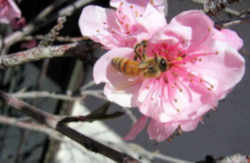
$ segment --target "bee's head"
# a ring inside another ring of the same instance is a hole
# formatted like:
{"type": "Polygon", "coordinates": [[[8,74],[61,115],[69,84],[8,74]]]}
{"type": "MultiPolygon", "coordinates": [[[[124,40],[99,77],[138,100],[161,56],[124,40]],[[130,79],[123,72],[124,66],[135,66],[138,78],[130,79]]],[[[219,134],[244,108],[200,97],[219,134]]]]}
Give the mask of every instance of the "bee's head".
{"type": "Polygon", "coordinates": [[[159,67],[162,72],[165,72],[167,70],[168,66],[166,59],[162,58],[161,58],[159,63],[159,67]]]}
{"type": "Polygon", "coordinates": [[[165,72],[167,70],[168,66],[167,60],[165,58],[161,57],[156,57],[155,55],[155,61],[157,64],[161,72],[165,72]]]}

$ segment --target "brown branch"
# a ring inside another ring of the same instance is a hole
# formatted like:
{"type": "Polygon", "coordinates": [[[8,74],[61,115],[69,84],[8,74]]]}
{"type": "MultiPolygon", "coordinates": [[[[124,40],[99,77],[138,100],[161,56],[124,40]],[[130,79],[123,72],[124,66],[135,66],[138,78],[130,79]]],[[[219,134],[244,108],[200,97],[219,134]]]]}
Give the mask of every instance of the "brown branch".
{"type": "Polygon", "coordinates": [[[56,130],[72,139],[85,147],[89,150],[93,151],[94,152],[99,153],[106,156],[117,162],[122,163],[139,163],[139,161],[126,154],[119,152],[100,143],[78,132],[67,126],[63,123],[58,123],[56,130]]]}
{"type": "Polygon", "coordinates": [[[12,67],[15,66],[25,63],[33,61],[36,61],[41,59],[57,57],[65,56],[65,55],[69,53],[66,53],[69,49],[77,46],[76,42],[71,44],[67,44],[58,46],[54,46],[42,47],[42,46],[34,48],[29,50],[23,51],[8,55],[2,56],[0,58],[0,68],[12,67]]]}
{"type": "Polygon", "coordinates": [[[3,68],[11,67],[23,64],[25,63],[39,60],[44,59],[57,57],[70,56],[78,57],[83,59],[87,58],[88,54],[92,52],[97,48],[101,47],[100,46],[99,44],[96,44],[90,41],[83,41],[85,42],[77,43],[73,43],[56,46],[51,46],[45,47],[41,46],[31,49],[25,51],[21,51],[16,53],[0,56],[0,69],[3,68]]]}
{"type": "Polygon", "coordinates": [[[77,142],[82,145],[89,150],[94,152],[99,153],[117,162],[124,163],[139,163],[139,161],[126,154],[117,151],[98,142],[84,135],[65,125],[65,124],[62,119],[49,113],[43,111],[33,106],[15,98],[2,91],[0,91],[0,99],[2,99],[8,103],[9,105],[13,107],[19,111],[24,113],[31,117],[40,123],[49,127],[59,132],[77,142]]]}

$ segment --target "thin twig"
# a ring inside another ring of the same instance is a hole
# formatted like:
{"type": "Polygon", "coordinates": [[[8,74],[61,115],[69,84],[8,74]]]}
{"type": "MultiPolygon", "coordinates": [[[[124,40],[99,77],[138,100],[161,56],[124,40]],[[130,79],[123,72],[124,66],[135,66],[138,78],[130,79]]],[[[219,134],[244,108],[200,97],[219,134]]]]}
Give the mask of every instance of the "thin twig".
{"type": "Polygon", "coordinates": [[[86,136],[81,134],[75,130],[71,129],[73,128],[68,127],[62,123],[58,123],[56,130],[67,136],[85,147],[90,150],[94,152],[102,154],[106,156],[119,163],[139,163],[139,161],[127,155],[128,154],[121,153],[98,142],[93,140],[86,136]]]}
{"type": "Polygon", "coordinates": [[[93,81],[91,81],[89,82],[83,86],[82,85],[81,90],[86,90],[86,89],[91,87],[95,85],[95,82],[93,81]]]}
{"type": "Polygon", "coordinates": [[[0,98],[2,99],[19,111],[24,113],[31,117],[40,123],[48,126],[49,127],[58,131],[64,135],[72,139],[82,145],[89,150],[104,155],[117,162],[126,163],[139,163],[139,161],[126,154],[119,152],[100,143],[76,131],[65,125],[65,123],[61,122],[62,119],[55,116],[51,114],[38,109],[35,107],[13,97],[2,91],[0,91],[0,98]]]}
{"type": "Polygon", "coordinates": [[[58,36],[60,32],[63,29],[64,25],[65,21],[66,23],[66,17],[59,17],[57,20],[57,24],[45,35],[43,40],[40,40],[42,41],[38,44],[41,46],[46,46],[50,45],[54,42],[56,37],[58,36]]]}
{"type": "Polygon", "coordinates": [[[74,97],[72,95],[58,94],[48,92],[44,91],[33,91],[29,92],[21,92],[9,94],[13,96],[13,97],[20,98],[51,98],[61,100],[72,101],[81,100],[86,96],[74,97]]]}
{"type": "Polygon", "coordinates": [[[47,17],[58,5],[55,4],[61,4],[60,1],[63,2],[62,0],[57,0],[54,4],[56,5],[53,5],[49,6],[42,11],[37,17],[33,23],[29,24],[22,29],[22,31],[18,31],[12,34],[5,39],[4,40],[4,45],[8,46],[6,47],[10,46],[16,42],[20,41],[25,36],[33,32],[38,30],[45,25],[55,20],[59,17],[64,16],[69,16],[73,14],[74,12],[75,11],[93,0],[78,0],[74,3],[60,10],[57,15],[51,16],[49,20],[43,21],[45,17],[47,17]]]}
{"type": "MultiPolygon", "coordinates": [[[[18,120],[18,119],[5,116],[0,116],[0,123],[10,125],[12,126],[21,128],[30,130],[43,133],[47,134],[53,137],[54,137],[53,134],[54,136],[56,132],[52,129],[47,127],[48,126],[38,124],[34,122],[27,122],[18,120]]],[[[58,131],[56,135],[60,134],[58,133],[58,131]]]]}
{"type": "Polygon", "coordinates": [[[16,154],[15,155],[15,160],[14,158],[15,162],[14,160],[15,163],[19,163],[23,161],[23,156],[22,152],[25,144],[27,140],[27,137],[28,131],[26,130],[19,129],[20,134],[19,141],[16,154]]]}
{"type": "Polygon", "coordinates": [[[214,23],[217,24],[215,25],[221,28],[228,28],[229,26],[245,23],[249,23],[250,21],[250,15],[247,15],[247,16],[235,18],[234,19],[226,20],[214,23]]]}
{"type": "MultiPolygon", "coordinates": [[[[59,34],[62,29],[63,29],[64,25],[64,24],[66,21],[66,17],[60,17],[57,19],[57,23],[50,31],[50,32],[45,35],[44,39],[40,41],[39,46],[43,46],[48,47],[46,46],[52,45],[52,44],[55,40],[55,39],[59,34]]],[[[47,73],[50,61],[49,59],[45,59],[43,62],[42,67],[42,69],[38,77],[37,83],[38,89],[41,85],[42,81],[42,79],[44,79],[47,73]]]]}
{"type": "MultiPolygon", "coordinates": [[[[70,42],[74,43],[72,42],[77,42],[85,40],[87,40],[90,38],[86,37],[78,37],[62,36],[56,36],[55,39],[55,41],[62,42],[70,42]]],[[[44,40],[45,38],[45,36],[43,35],[37,35],[35,36],[26,36],[23,40],[28,41],[35,40],[33,39],[38,40],[44,40]]]]}
{"type": "Polygon", "coordinates": [[[12,95],[13,97],[20,98],[51,98],[60,100],[71,101],[75,101],[82,100],[87,96],[85,95],[89,95],[102,98],[104,99],[103,91],[93,90],[94,91],[88,90],[90,91],[82,91],[80,96],[74,96],[70,94],[67,95],[63,94],[58,94],[50,92],[42,91],[36,91],[24,92],[20,92],[9,94],[12,95]]]}
{"type": "Polygon", "coordinates": [[[141,157],[146,159],[149,160],[160,159],[166,161],[170,163],[194,163],[194,161],[190,161],[184,160],[177,158],[176,158],[166,155],[163,154],[158,151],[151,151],[147,150],[143,147],[137,144],[129,143],[131,144],[118,143],[114,143],[109,141],[105,143],[108,144],[112,147],[116,147],[117,148],[126,151],[138,153],[141,157]]]}
{"type": "MultiPolygon", "coordinates": [[[[66,143],[72,143],[62,137],[59,132],[47,127],[48,126],[38,124],[34,122],[27,122],[23,120],[18,119],[5,116],[0,116],[0,123],[10,125],[12,126],[30,130],[46,134],[52,138],[66,143]]],[[[149,151],[145,149],[138,145],[132,144],[128,145],[123,143],[115,143],[108,141],[109,142],[105,142],[105,144],[108,144],[115,148],[121,149],[122,151],[135,152],[142,156],[144,156],[149,159],[152,160],[155,158],[161,159],[167,161],[179,163],[190,163],[190,161],[181,160],[173,157],[164,155],[159,152],[155,152],[149,151]]]]}
{"type": "MultiPolygon", "coordinates": [[[[221,10],[231,15],[238,16],[239,16],[239,12],[230,8],[226,7],[226,4],[223,9],[222,7],[220,10],[219,10],[215,12],[216,11],[212,11],[216,13],[213,14],[215,14],[221,10]]],[[[203,4],[204,8],[203,10],[206,12],[208,12],[208,10],[209,9],[205,8],[205,3],[209,2],[207,1],[209,0],[191,0],[195,3],[203,4]]],[[[212,10],[216,10],[214,9],[216,8],[212,9],[212,10]]]]}
{"type": "Polygon", "coordinates": [[[133,113],[131,108],[123,107],[121,107],[122,111],[123,109],[134,124],[135,123],[137,119],[135,115],[133,113]]]}
{"type": "Polygon", "coordinates": [[[24,113],[31,117],[40,123],[48,126],[52,128],[55,128],[57,124],[57,121],[61,120],[55,116],[51,114],[38,109],[35,107],[18,99],[13,97],[2,91],[0,91],[0,98],[6,102],[9,105],[13,107],[19,111],[24,113]]]}
{"type": "Polygon", "coordinates": [[[204,10],[208,15],[213,16],[214,16],[219,12],[225,9],[229,4],[239,2],[239,0],[222,0],[224,1],[220,0],[206,0],[204,3],[204,10]]]}

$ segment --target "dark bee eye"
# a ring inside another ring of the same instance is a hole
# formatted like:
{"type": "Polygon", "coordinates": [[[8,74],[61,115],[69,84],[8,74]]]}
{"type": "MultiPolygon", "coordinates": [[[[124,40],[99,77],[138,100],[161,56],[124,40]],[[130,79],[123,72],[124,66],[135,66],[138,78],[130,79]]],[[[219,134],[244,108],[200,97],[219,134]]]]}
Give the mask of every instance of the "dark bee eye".
{"type": "Polygon", "coordinates": [[[159,67],[162,72],[166,71],[167,67],[167,63],[165,59],[161,58],[160,60],[159,67]]]}

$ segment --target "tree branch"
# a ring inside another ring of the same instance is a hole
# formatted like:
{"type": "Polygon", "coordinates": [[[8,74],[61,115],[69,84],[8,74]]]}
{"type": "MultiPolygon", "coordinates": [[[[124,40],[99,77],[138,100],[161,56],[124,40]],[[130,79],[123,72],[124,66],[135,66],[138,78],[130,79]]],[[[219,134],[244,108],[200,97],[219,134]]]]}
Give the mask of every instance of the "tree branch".
{"type": "Polygon", "coordinates": [[[43,26],[55,20],[59,17],[64,16],[69,16],[73,14],[74,12],[75,11],[88,3],[89,3],[94,0],[78,0],[72,4],[58,11],[58,13],[54,15],[50,16],[51,17],[47,20],[46,21],[44,20],[50,13],[64,2],[63,0],[57,0],[51,5],[47,7],[42,11],[40,13],[31,24],[29,24],[22,29],[22,31],[19,31],[15,32],[3,40],[5,46],[6,45],[7,47],[19,41],[24,37],[29,34],[39,29],[43,26]]]}
{"type": "Polygon", "coordinates": [[[63,94],[57,94],[52,92],[42,91],[37,91],[23,92],[11,93],[10,95],[17,98],[51,98],[59,100],[72,101],[82,100],[88,95],[96,97],[103,99],[106,99],[104,95],[103,96],[103,91],[93,90],[85,90],[87,91],[82,91],[79,96],[74,96],[70,94],[69,95],[63,94]]]}
{"type": "Polygon", "coordinates": [[[21,64],[33,61],[36,61],[41,59],[57,57],[65,56],[65,55],[69,53],[66,53],[69,49],[77,46],[76,42],[71,44],[67,44],[58,46],[54,46],[42,47],[43,46],[38,47],[25,51],[18,52],[13,54],[1,56],[0,59],[0,68],[4,68],[16,66],[21,64]]]}
{"type": "Polygon", "coordinates": [[[35,48],[24,51],[22,51],[15,53],[2,56],[0,56],[0,69],[2,68],[6,68],[15,66],[23,64],[29,62],[50,58],[68,56],[73,56],[78,57],[83,59],[88,58],[87,55],[97,48],[102,47],[98,44],[96,44],[90,41],[84,41],[80,43],[73,43],[55,46],[49,46],[45,47],[43,46],[35,47],[35,48]]]}
{"type": "Polygon", "coordinates": [[[35,107],[22,101],[15,98],[2,91],[0,91],[0,98],[7,102],[10,106],[12,106],[19,111],[24,113],[31,117],[40,123],[46,125],[51,128],[55,130],[72,139],[82,145],[89,150],[94,152],[99,153],[117,162],[124,163],[139,163],[139,161],[126,154],[117,151],[98,142],[84,135],[65,125],[63,121],[63,119],[59,118],[56,116],[38,109],[38,108],[35,107]]]}

